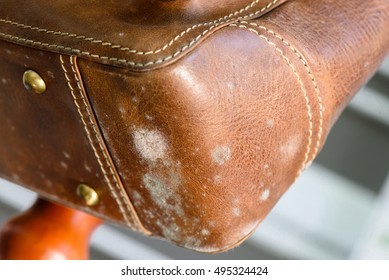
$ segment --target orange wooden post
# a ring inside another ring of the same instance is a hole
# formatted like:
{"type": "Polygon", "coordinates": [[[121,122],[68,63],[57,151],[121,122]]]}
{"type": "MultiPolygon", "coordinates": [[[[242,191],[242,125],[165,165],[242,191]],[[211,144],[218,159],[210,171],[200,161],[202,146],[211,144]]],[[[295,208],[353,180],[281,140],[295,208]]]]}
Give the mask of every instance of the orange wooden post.
{"type": "Polygon", "coordinates": [[[29,209],[25,212],[13,218],[5,224],[0,234],[0,259],[11,259],[15,260],[20,259],[28,260],[37,259],[85,259],[89,258],[89,242],[91,234],[102,221],[99,219],[82,212],[46,201],[42,199],[38,199],[36,203],[29,209]]]}

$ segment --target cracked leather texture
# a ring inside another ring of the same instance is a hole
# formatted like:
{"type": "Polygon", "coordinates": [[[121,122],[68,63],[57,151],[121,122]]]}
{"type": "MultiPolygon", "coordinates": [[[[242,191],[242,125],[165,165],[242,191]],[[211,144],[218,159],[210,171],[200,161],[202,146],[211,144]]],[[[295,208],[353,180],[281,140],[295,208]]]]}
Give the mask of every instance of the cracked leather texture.
{"type": "Polygon", "coordinates": [[[12,134],[12,127],[3,124],[0,128],[7,137],[0,139],[0,173],[3,177],[38,191],[41,195],[190,249],[212,253],[228,250],[242,243],[265,218],[280,198],[319,153],[332,126],[354,94],[373,74],[389,50],[389,0],[365,1],[300,0],[280,1],[129,1],[122,6],[117,2],[94,2],[94,9],[86,9],[83,0],[73,4],[74,10],[65,8],[73,2],[53,1],[42,9],[39,5],[41,1],[32,2],[30,17],[26,16],[27,8],[16,13],[9,12],[18,5],[4,0],[0,5],[1,61],[0,72],[12,86],[0,83],[0,114],[16,124],[17,134],[12,134]],[[35,95],[25,98],[20,79],[24,68],[30,68],[43,73],[49,69],[55,75],[45,77],[53,90],[45,94],[47,101],[42,102],[35,95]],[[96,186],[103,201],[96,207],[86,207],[73,193],[78,180],[96,186]],[[43,156],[47,163],[41,172],[50,174],[53,185],[50,189],[34,173],[33,162],[43,156]],[[66,162],[70,172],[52,172],[51,168],[61,171],[62,152],[66,147],[77,160],[66,162]],[[18,154],[19,145],[26,151],[38,145],[44,138],[46,142],[43,151],[18,154]],[[87,160],[100,179],[89,177],[84,165],[87,160]],[[29,109],[18,115],[10,107],[20,104],[29,109]],[[171,55],[171,59],[155,64],[146,64],[171,55]],[[214,28],[202,35],[209,26],[203,22],[213,22],[214,28]],[[25,55],[34,57],[34,63],[28,65],[25,55]],[[39,135],[28,141],[24,135],[39,135]],[[120,56],[126,61],[122,63],[114,59],[120,56]],[[102,19],[95,25],[90,25],[98,18],[102,19]],[[23,161],[23,172],[17,171],[23,161]],[[54,132],[57,137],[44,137],[54,132]],[[152,53],[141,50],[159,50],[152,53]],[[57,105],[61,111],[53,110],[57,105]]]}

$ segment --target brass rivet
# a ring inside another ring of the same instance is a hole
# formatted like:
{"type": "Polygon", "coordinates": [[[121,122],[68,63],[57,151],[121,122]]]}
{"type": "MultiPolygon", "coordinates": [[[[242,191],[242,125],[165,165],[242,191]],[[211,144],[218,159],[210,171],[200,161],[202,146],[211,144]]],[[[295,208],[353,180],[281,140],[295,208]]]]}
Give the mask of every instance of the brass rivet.
{"type": "Polygon", "coordinates": [[[91,206],[95,205],[99,202],[99,198],[97,193],[94,189],[89,186],[85,184],[79,184],[77,187],[77,194],[85,201],[86,205],[91,206]]]}
{"type": "Polygon", "coordinates": [[[26,70],[23,75],[23,81],[24,87],[28,90],[33,92],[37,94],[41,94],[45,92],[46,90],[46,85],[44,81],[40,75],[36,72],[32,70],[26,70]]]}

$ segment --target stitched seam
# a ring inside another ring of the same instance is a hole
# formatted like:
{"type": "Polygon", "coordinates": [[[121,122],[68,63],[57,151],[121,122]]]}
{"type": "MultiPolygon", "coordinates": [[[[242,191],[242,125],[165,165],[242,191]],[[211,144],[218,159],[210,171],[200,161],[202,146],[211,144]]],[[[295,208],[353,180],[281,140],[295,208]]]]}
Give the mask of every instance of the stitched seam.
{"type": "MultiPolygon", "coordinates": [[[[137,55],[145,55],[156,54],[167,49],[186,34],[195,29],[199,27],[208,25],[213,24],[211,27],[204,31],[194,39],[192,41],[196,42],[206,35],[209,32],[216,27],[220,25],[228,22],[234,20],[232,17],[240,14],[255,6],[261,0],[256,0],[247,6],[235,12],[221,18],[217,20],[205,23],[197,24],[190,27],[183,31],[168,43],[161,47],[155,50],[145,51],[140,51],[108,42],[90,37],[85,36],[72,33],[57,31],[48,30],[44,28],[36,27],[31,26],[20,23],[13,21],[4,19],[0,19],[0,22],[35,31],[59,36],[67,37],[99,44],[103,46],[108,46],[113,49],[116,49],[127,52],[137,55]]],[[[280,0],[273,0],[259,10],[255,12],[245,16],[237,18],[246,19],[250,17],[254,16],[265,11],[269,9],[276,4],[280,0]]],[[[189,43],[188,48],[193,44],[189,43]]]]}
{"type": "Polygon", "coordinates": [[[32,40],[6,34],[0,32],[0,36],[13,40],[26,43],[28,44],[37,45],[45,47],[49,49],[61,51],[67,51],[72,52],[79,55],[83,55],[102,61],[112,61],[117,63],[121,65],[130,65],[134,67],[142,67],[160,64],[171,60],[179,55],[195,43],[195,42],[201,38],[197,37],[194,41],[192,41],[187,45],[182,48],[174,54],[164,58],[144,63],[137,63],[133,61],[114,57],[102,56],[85,51],[81,51],[81,50],[54,44],[50,44],[32,40]]]}
{"type": "MultiPolygon", "coordinates": [[[[93,121],[89,107],[82,92],[83,92],[74,64],[74,63],[71,56],[70,59],[70,63],[77,85],[78,90],[80,94],[81,99],[84,105],[88,120],[90,124],[90,127],[92,127],[95,138],[96,139],[102,154],[104,158],[105,162],[108,167],[109,171],[108,175],[111,175],[114,181],[115,185],[116,188],[120,195],[122,200],[125,201],[125,198],[122,193],[120,188],[119,183],[116,177],[113,169],[111,165],[105,152],[104,145],[103,145],[99,136],[99,132],[97,131],[95,123],[93,121]]],[[[131,214],[131,210],[127,204],[125,204],[125,205],[127,209],[131,214]]],[[[112,185],[110,181],[109,183],[111,185],[112,185]]]]}
{"type": "Polygon", "coordinates": [[[250,25],[258,27],[264,30],[270,34],[274,36],[282,42],[293,51],[293,52],[299,59],[304,66],[313,85],[318,100],[319,110],[319,121],[318,138],[315,145],[314,152],[312,156],[312,160],[315,158],[318,153],[319,148],[322,137],[323,125],[323,104],[321,94],[315,78],[314,77],[312,73],[312,71],[302,54],[287,41],[278,34],[271,30],[263,26],[259,26],[259,25],[255,23],[241,22],[243,23],[250,24],[250,25]]]}
{"type": "MultiPolygon", "coordinates": [[[[84,116],[80,106],[78,103],[77,98],[75,94],[75,90],[72,85],[66,69],[62,55],[60,55],[61,66],[64,72],[66,80],[78,112],[88,138],[88,140],[94,152],[96,158],[104,175],[104,177],[107,182],[110,189],[110,192],[117,203],[120,211],[127,224],[131,227],[133,227],[123,208],[123,204],[120,200],[113,188],[111,181],[105,169],[101,159],[95,146],[90,132],[84,116]]],[[[98,142],[103,155],[105,156],[104,151],[102,147],[93,124],[89,111],[87,109],[88,117],[89,121],[94,130],[96,138],[98,142]]],[[[72,57],[70,57],[70,62],[72,69],[74,75],[76,79],[78,88],[80,89],[79,81],[74,68],[72,60],[72,57]]],[[[80,90],[80,96],[85,103],[85,101],[80,90]]],[[[119,189],[118,185],[115,186],[119,189]]]]}
{"type": "Polygon", "coordinates": [[[233,26],[246,29],[249,31],[254,33],[264,40],[280,54],[287,63],[287,65],[291,68],[293,72],[296,77],[299,84],[305,100],[305,104],[307,109],[307,113],[309,122],[309,133],[308,142],[302,165],[298,172],[296,178],[299,177],[302,172],[306,167],[309,158],[309,154],[311,149],[313,131],[312,112],[309,97],[307,93],[301,78],[292,62],[278,46],[268,38],[262,34],[261,34],[256,30],[247,26],[248,25],[242,25],[232,24],[229,26],[233,26]]]}
{"type": "MultiPolygon", "coordinates": [[[[39,32],[66,37],[77,39],[88,42],[96,44],[101,44],[102,46],[106,46],[111,48],[130,53],[137,55],[144,55],[144,56],[153,54],[157,54],[165,50],[176,42],[186,34],[195,29],[202,26],[209,25],[209,23],[198,24],[188,28],[184,31],[183,31],[168,43],[162,47],[155,50],[145,51],[139,51],[135,49],[131,49],[128,47],[122,47],[121,45],[110,43],[112,42],[107,42],[82,35],[72,34],[64,32],[54,31],[48,30],[43,28],[35,27],[30,26],[8,20],[0,19],[0,22],[7,24],[15,25],[15,26],[39,32]]],[[[217,22],[212,26],[206,30],[205,30],[198,36],[195,38],[199,37],[199,39],[205,36],[209,32],[216,27],[224,23],[227,23],[235,19],[231,19],[226,21],[218,23],[217,22]]],[[[194,39],[191,41],[199,41],[194,39]]]]}

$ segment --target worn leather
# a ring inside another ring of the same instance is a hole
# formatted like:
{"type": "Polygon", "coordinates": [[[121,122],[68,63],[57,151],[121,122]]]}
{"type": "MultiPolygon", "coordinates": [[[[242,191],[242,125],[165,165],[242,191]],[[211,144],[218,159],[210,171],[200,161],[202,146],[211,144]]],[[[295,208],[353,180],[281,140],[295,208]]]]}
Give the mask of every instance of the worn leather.
{"type": "Polygon", "coordinates": [[[259,1],[93,1],[29,1],[27,6],[9,0],[0,2],[0,79],[0,113],[2,117],[0,148],[0,176],[38,191],[41,195],[182,246],[204,252],[221,252],[238,245],[251,234],[285,192],[316,157],[323,145],[331,127],[351,98],[373,73],[389,50],[389,0],[364,1],[360,0],[344,1],[321,0],[259,1]],[[28,67],[42,74],[48,85],[48,91],[40,97],[27,92],[21,82],[21,76],[28,67]],[[75,188],[79,182],[88,183],[96,189],[102,199],[97,206],[88,207],[76,196],[75,188]]]}
{"type": "Polygon", "coordinates": [[[231,0],[193,1],[182,0],[176,1],[153,0],[113,1],[84,1],[72,0],[64,1],[58,0],[47,2],[41,0],[23,1],[6,1],[1,2],[0,19],[1,28],[0,37],[31,46],[50,51],[72,54],[99,62],[124,66],[136,70],[153,69],[171,63],[191,50],[202,41],[217,30],[241,18],[248,19],[265,14],[287,0],[243,0],[235,1],[231,0]]]}

